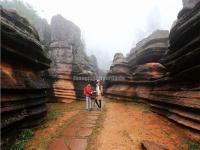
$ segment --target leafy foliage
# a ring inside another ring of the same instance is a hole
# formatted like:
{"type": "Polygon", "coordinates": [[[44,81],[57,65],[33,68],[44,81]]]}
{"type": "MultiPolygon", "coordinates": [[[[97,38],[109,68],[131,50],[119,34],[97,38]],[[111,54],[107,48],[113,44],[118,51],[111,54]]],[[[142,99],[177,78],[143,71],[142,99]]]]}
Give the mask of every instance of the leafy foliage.
{"type": "Polygon", "coordinates": [[[191,150],[200,150],[200,145],[197,143],[193,141],[190,141],[190,140],[186,142],[188,146],[188,149],[191,150]]]}
{"type": "Polygon", "coordinates": [[[34,135],[33,134],[32,130],[28,129],[24,129],[26,130],[22,130],[18,137],[18,138],[15,143],[11,148],[11,150],[24,150],[25,144],[27,140],[32,139],[30,138],[34,135]]]}

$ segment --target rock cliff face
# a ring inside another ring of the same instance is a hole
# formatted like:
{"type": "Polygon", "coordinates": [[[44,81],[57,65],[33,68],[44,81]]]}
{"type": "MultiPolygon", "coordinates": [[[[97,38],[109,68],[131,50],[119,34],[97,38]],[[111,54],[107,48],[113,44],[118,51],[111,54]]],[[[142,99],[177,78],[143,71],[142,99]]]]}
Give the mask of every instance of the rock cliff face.
{"type": "Polygon", "coordinates": [[[51,78],[53,82],[53,95],[54,93],[56,99],[55,100],[62,102],[71,102],[71,101],[76,99],[76,95],[74,86],[72,78],[73,53],[73,51],[76,51],[78,47],[78,41],[80,44],[80,31],[77,26],[76,26],[71,22],[65,20],[62,16],[58,15],[53,17],[51,23],[51,42],[49,47],[48,54],[49,57],[52,61],[50,69],[48,70],[49,74],[50,75],[46,78],[51,78]],[[79,40],[76,42],[77,38],[79,40]]]}
{"type": "Polygon", "coordinates": [[[1,9],[1,33],[2,39],[1,48],[2,52],[1,73],[1,132],[1,148],[6,149],[10,147],[12,142],[16,137],[17,133],[19,129],[33,127],[40,124],[44,119],[47,111],[46,104],[46,92],[49,87],[47,83],[41,78],[41,71],[49,68],[50,60],[46,56],[39,42],[39,37],[37,32],[33,26],[24,18],[20,16],[15,12],[1,9]]]}
{"type": "Polygon", "coordinates": [[[83,48],[83,46],[81,46],[76,53],[74,58],[75,58],[74,62],[75,62],[73,66],[73,76],[76,94],[77,99],[83,99],[84,97],[83,88],[84,90],[84,88],[88,81],[89,82],[93,84],[95,79],[96,79],[97,73],[95,71],[94,65],[92,64],[91,63],[88,56],[86,54],[83,48]]]}
{"type": "Polygon", "coordinates": [[[200,131],[200,78],[199,80],[200,72],[200,44],[200,1],[193,1],[183,1],[184,5],[183,9],[179,14],[178,18],[171,30],[169,36],[169,40],[167,38],[167,32],[162,36],[163,32],[159,31],[153,32],[160,36],[151,36],[140,42],[137,44],[136,48],[132,49],[127,58],[130,70],[132,75],[131,80],[122,82],[120,81],[107,86],[106,93],[108,97],[117,97],[124,100],[127,96],[129,100],[141,101],[150,104],[153,111],[166,117],[184,126],[195,130],[200,131]],[[187,13],[182,11],[187,7],[187,13]],[[147,53],[148,47],[153,47],[149,49],[149,53],[147,53]],[[153,41],[150,37],[156,37],[153,41]],[[155,50],[156,47],[161,49],[159,50],[155,50]],[[118,92],[113,92],[113,88],[118,92]],[[168,40],[170,42],[168,47],[168,40]]]}
{"type": "Polygon", "coordinates": [[[86,84],[82,76],[85,78],[90,76],[94,76],[95,74],[94,66],[90,63],[89,59],[84,50],[83,44],[81,40],[81,32],[79,28],[75,24],[59,15],[53,17],[50,25],[51,31],[51,41],[48,50],[48,56],[52,61],[51,66],[46,77],[47,79],[51,79],[52,84],[52,88],[54,97],[53,100],[56,101],[68,103],[72,101],[83,97],[83,88],[86,84]]]}
{"type": "Polygon", "coordinates": [[[89,60],[92,67],[93,65],[94,70],[97,74],[98,76],[101,72],[101,71],[98,66],[97,58],[93,55],[92,54],[89,58],[89,60]]]}
{"type": "Polygon", "coordinates": [[[46,80],[51,86],[51,90],[48,92],[50,97],[49,102],[63,102],[68,103],[76,99],[80,99],[84,97],[83,94],[83,89],[85,85],[88,80],[95,80],[96,74],[97,76],[100,71],[97,64],[96,58],[93,55],[90,59],[84,50],[84,46],[81,40],[81,32],[78,26],[71,22],[72,21],[67,20],[60,15],[57,15],[52,18],[50,26],[45,19],[38,18],[32,22],[33,24],[38,31],[40,39],[48,54],[48,56],[52,61],[50,69],[47,71],[43,72],[43,76],[46,80]]]}
{"type": "Polygon", "coordinates": [[[118,99],[123,98],[127,98],[127,99],[132,96],[133,93],[130,91],[134,90],[127,84],[126,83],[130,81],[131,77],[131,74],[129,68],[128,63],[126,59],[123,55],[122,53],[116,53],[113,60],[113,64],[111,65],[110,70],[107,74],[106,79],[106,86],[109,87],[106,91],[107,96],[110,97],[118,99]],[[120,94],[120,98],[119,96],[120,94]]]}
{"type": "Polygon", "coordinates": [[[135,48],[133,48],[126,58],[122,57],[124,58],[119,60],[116,54],[114,60],[114,64],[111,67],[107,75],[109,78],[110,74],[120,77],[119,76],[124,73],[123,78],[126,79],[122,81],[120,80],[114,81],[116,82],[111,81],[107,81],[106,84],[108,88],[107,88],[106,92],[107,96],[112,97],[114,97],[120,99],[133,100],[131,99],[136,98],[141,95],[148,96],[146,95],[150,93],[151,86],[148,85],[152,83],[152,79],[153,80],[163,77],[165,75],[166,71],[165,67],[163,65],[159,64],[161,58],[165,56],[167,51],[168,51],[168,31],[162,30],[158,30],[154,32],[150,35],[150,36],[143,40],[138,43],[135,48]],[[119,67],[118,66],[123,66],[123,69],[119,69],[119,67]],[[115,62],[120,62],[120,65],[117,65],[119,64],[115,62]]]}
{"type": "Polygon", "coordinates": [[[116,53],[114,57],[112,66],[110,67],[110,71],[107,73],[108,77],[113,75],[113,76],[121,75],[125,78],[124,79],[128,78],[129,80],[130,74],[130,73],[127,60],[126,59],[123,55],[122,53],[116,53]]]}
{"type": "Polygon", "coordinates": [[[152,106],[152,110],[161,114],[178,123],[196,130],[200,131],[200,78],[199,80],[200,72],[200,59],[199,61],[200,53],[200,16],[200,1],[187,1],[183,1],[184,7],[191,6],[187,8],[190,8],[188,12],[181,15],[178,19],[173,27],[170,32],[169,40],[170,44],[169,51],[166,57],[163,58],[162,62],[170,72],[170,79],[169,79],[163,83],[158,83],[155,87],[149,98],[151,102],[152,106]]]}
{"type": "Polygon", "coordinates": [[[33,25],[36,29],[39,35],[40,40],[41,44],[45,46],[46,48],[50,45],[51,41],[51,31],[50,26],[46,20],[47,19],[42,19],[38,17],[39,18],[34,19],[32,23],[33,25]]]}
{"type": "Polygon", "coordinates": [[[183,4],[183,9],[179,12],[178,17],[179,18],[180,18],[184,15],[188,13],[189,14],[192,9],[196,6],[199,1],[200,0],[182,0],[183,4]]]}
{"type": "Polygon", "coordinates": [[[97,74],[98,78],[104,78],[105,76],[106,75],[104,71],[99,68],[96,56],[92,55],[89,57],[89,58],[91,65],[91,67],[92,65],[94,69],[96,74],[97,74]]]}
{"type": "Polygon", "coordinates": [[[131,67],[131,71],[133,71],[137,65],[140,65],[151,62],[160,62],[160,59],[167,53],[168,47],[168,40],[169,32],[165,30],[156,30],[149,36],[138,43],[137,43],[136,47],[132,49],[130,53],[127,57],[128,63],[129,63],[131,67]]]}

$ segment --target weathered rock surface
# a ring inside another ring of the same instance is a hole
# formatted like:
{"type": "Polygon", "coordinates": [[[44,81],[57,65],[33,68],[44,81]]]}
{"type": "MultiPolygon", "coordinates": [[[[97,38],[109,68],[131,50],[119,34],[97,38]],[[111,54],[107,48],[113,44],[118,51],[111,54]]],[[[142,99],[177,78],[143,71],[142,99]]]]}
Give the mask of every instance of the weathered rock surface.
{"type": "Polygon", "coordinates": [[[199,80],[200,72],[200,31],[200,1],[184,1],[184,8],[188,6],[189,11],[180,15],[180,13],[169,34],[169,49],[167,50],[168,39],[164,38],[166,40],[159,40],[159,38],[163,39],[162,36],[156,36],[158,39],[149,42],[148,42],[147,38],[138,43],[135,49],[132,49],[127,58],[132,75],[132,80],[121,82],[112,82],[112,85],[108,85],[105,93],[110,97],[125,99],[134,100],[141,102],[142,99],[145,103],[150,103],[152,111],[162,115],[179,124],[197,131],[200,132],[200,91],[200,78],[199,80]],[[149,49],[149,53],[142,53],[144,50],[148,51],[149,46],[154,48],[161,44],[157,41],[161,41],[166,46],[160,46],[161,50],[151,53],[151,49],[149,49]],[[161,55],[160,51],[164,51],[161,55]]]}
{"type": "Polygon", "coordinates": [[[136,44],[136,47],[132,49],[130,53],[127,57],[128,63],[130,66],[131,71],[133,71],[137,65],[140,65],[151,62],[160,62],[160,59],[167,53],[168,47],[168,40],[169,32],[165,30],[156,30],[149,36],[143,40],[136,44]]]}
{"type": "Polygon", "coordinates": [[[1,149],[8,149],[16,137],[19,129],[32,127],[38,125],[43,122],[46,115],[47,108],[46,107],[46,92],[49,87],[47,83],[41,78],[41,71],[49,68],[50,60],[46,56],[39,42],[39,37],[37,32],[33,26],[24,18],[20,16],[15,12],[1,9],[1,36],[2,40],[1,47],[2,52],[1,73],[1,132],[1,149]]]}
{"type": "Polygon", "coordinates": [[[200,39],[200,35],[199,37],[200,30],[199,25],[200,27],[200,2],[196,4],[196,6],[192,9],[191,9],[190,13],[184,15],[180,18],[178,19],[176,23],[171,30],[169,38],[170,46],[170,50],[167,56],[163,59],[162,63],[169,69],[172,74],[176,73],[192,68],[192,67],[200,64],[200,60],[198,59],[200,55],[200,45],[199,47],[200,39]]]}
{"type": "Polygon", "coordinates": [[[189,14],[192,9],[196,6],[199,1],[200,0],[182,0],[183,4],[183,8],[179,13],[178,18],[181,18],[183,15],[188,14],[189,14]]]}
{"type": "Polygon", "coordinates": [[[138,81],[136,80],[142,81],[147,80],[147,81],[159,79],[165,76],[167,71],[165,67],[159,63],[145,63],[147,64],[137,66],[133,73],[133,80],[138,81]]]}
{"type": "MultiPolygon", "coordinates": [[[[76,40],[72,38],[76,35],[73,35],[76,28],[79,32],[78,27],[66,20],[61,16],[59,15],[53,17],[51,23],[51,43],[49,47],[48,54],[48,56],[52,61],[50,69],[48,70],[49,74],[50,75],[46,78],[51,78],[53,82],[53,95],[55,96],[53,100],[63,102],[71,102],[71,101],[76,99],[76,95],[74,85],[72,80],[73,50],[74,52],[77,48],[72,46],[75,45],[76,40]]],[[[80,35],[79,33],[78,36],[80,35]]]]}
{"type": "Polygon", "coordinates": [[[83,44],[81,40],[81,33],[79,28],[75,24],[59,15],[53,17],[50,25],[51,29],[51,43],[49,47],[48,54],[49,57],[52,61],[50,69],[48,70],[48,74],[46,78],[50,78],[53,83],[53,95],[55,95],[54,99],[57,101],[68,103],[78,98],[83,98],[83,89],[86,83],[82,79],[82,77],[86,78],[87,77],[95,75],[95,71],[94,66],[90,63],[89,59],[84,50],[83,44]]]}
{"type": "Polygon", "coordinates": [[[200,0],[197,4],[197,1],[183,1],[184,5],[191,6],[190,11],[186,13],[179,17],[176,23],[171,30],[169,38],[170,44],[169,51],[167,55],[162,62],[170,72],[170,79],[163,82],[165,83],[158,82],[151,93],[149,99],[152,105],[152,110],[180,124],[193,129],[200,131],[200,94],[200,78],[199,80],[200,72],[200,63],[199,59],[200,55],[200,28],[199,30],[200,22],[200,0]]]}
{"type": "Polygon", "coordinates": [[[145,140],[141,142],[142,150],[168,150],[162,146],[150,141],[145,140]]]}
{"type": "Polygon", "coordinates": [[[91,82],[93,84],[96,78],[97,74],[96,74],[94,66],[91,63],[88,56],[86,54],[84,50],[83,45],[81,45],[77,52],[74,56],[75,60],[73,61],[75,62],[73,66],[73,76],[76,94],[77,99],[83,99],[85,97],[83,91],[84,88],[87,83],[87,82],[91,82]]]}
{"type": "Polygon", "coordinates": [[[111,98],[115,98],[120,99],[119,95],[120,96],[122,96],[123,98],[130,99],[128,98],[134,95],[134,92],[132,92],[136,89],[130,88],[130,86],[127,82],[131,79],[131,72],[130,74],[128,63],[126,59],[123,55],[122,53],[116,53],[113,60],[113,64],[112,64],[108,73],[107,72],[106,81],[106,86],[109,87],[106,91],[107,96],[111,98]],[[119,83],[121,84],[118,84],[119,83]]]}
{"type": "Polygon", "coordinates": [[[134,47],[126,58],[122,57],[122,54],[116,54],[113,61],[113,65],[110,67],[110,71],[107,74],[108,80],[110,76],[118,76],[116,77],[122,76],[123,80],[112,81],[112,77],[111,80],[106,82],[106,86],[108,87],[106,91],[107,97],[114,98],[130,100],[139,96],[144,96],[143,98],[149,97],[148,96],[152,87],[148,84],[152,84],[151,80],[155,80],[163,77],[166,73],[166,68],[162,65],[158,63],[162,57],[164,57],[166,54],[168,46],[168,31],[158,30],[153,32],[150,36],[143,40],[138,43],[135,49],[134,47]]]}
{"type": "Polygon", "coordinates": [[[109,70],[108,75],[124,75],[126,78],[126,76],[130,76],[130,73],[127,60],[126,59],[123,55],[122,53],[116,53],[114,57],[112,66],[110,68],[110,72],[109,70]]]}
{"type": "Polygon", "coordinates": [[[39,18],[34,19],[32,23],[33,25],[36,29],[39,35],[40,40],[41,44],[45,46],[46,48],[50,45],[51,41],[51,31],[50,26],[47,21],[46,19],[42,19],[38,17],[39,18]]]}
{"type": "Polygon", "coordinates": [[[104,73],[98,66],[98,64],[96,56],[93,55],[92,54],[89,58],[91,66],[93,66],[94,70],[99,77],[101,77],[105,74],[104,73]]]}

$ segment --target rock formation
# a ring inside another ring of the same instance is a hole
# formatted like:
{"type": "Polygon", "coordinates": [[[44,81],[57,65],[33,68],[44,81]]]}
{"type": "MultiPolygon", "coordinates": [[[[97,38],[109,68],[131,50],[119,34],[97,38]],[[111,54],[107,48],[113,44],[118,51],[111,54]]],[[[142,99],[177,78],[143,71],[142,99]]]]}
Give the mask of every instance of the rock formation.
{"type": "Polygon", "coordinates": [[[130,53],[127,57],[128,62],[131,67],[131,72],[138,65],[144,64],[150,62],[160,62],[160,60],[166,53],[168,49],[168,40],[169,32],[165,30],[156,30],[149,36],[138,43],[137,43],[136,47],[132,49],[130,53]]]}
{"type": "Polygon", "coordinates": [[[97,75],[101,76],[101,72],[103,72],[99,69],[97,59],[94,55],[91,55],[89,58],[91,66],[93,66],[94,70],[95,71],[97,75]]]}
{"type": "Polygon", "coordinates": [[[103,79],[102,80],[104,79],[106,74],[103,70],[99,68],[96,56],[92,55],[89,57],[89,58],[91,65],[92,67],[93,65],[94,70],[97,75],[98,80],[99,79],[103,79]]]}
{"type": "Polygon", "coordinates": [[[169,41],[167,37],[167,31],[157,31],[147,38],[137,44],[136,48],[132,49],[127,58],[130,70],[132,75],[131,80],[123,82],[116,82],[112,85],[108,85],[106,91],[107,96],[112,97],[117,97],[123,99],[128,96],[128,98],[134,100],[142,102],[149,103],[151,106],[152,111],[162,115],[184,126],[195,130],[200,131],[200,83],[199,75],[200,77],[200,44],[200,1],[184,1],[184,8],[179,14],[177,21],[174,23],[169,35],[169,41]],[[187,7],[187,13],[182,11],[187,7]],[[113,92],[113,88],[118,92],[113,92]],[[160,36],[154,36],[155,34],[160,36]],[[168,40],[169,42],[169,48],[168,45],[168,40]]]}
{"type": "Polygon", "coordinates": [[[169,79],[163,83],[157,83],[154,89],[149,98],[152,106],[152,110],[167,117],[172,120],[180,124],[193,129],[200,131],[200,78],[199,80],[200,72],[200,59],[199,61],[200,53],[200,16],[200,1],[186,1],[184,0],[184,8],[189,5],[188,12],[181,15],[178,19],[173,27],[170,32],[169,40],[170,44],[169,51],[166,57],[163,58],[162,62],[170,72],[170,79],[169,79]]]}
{"type": "Polygon", "coordinates": [[[164,58],[163,63],[170,71],[170,72],[174,74],[193,67],[200,64],[200,59],[199,61],[198,57],[200,53],[199,48],[199,41],[200,43],[199,35],[200,31],[199,26],[200,22],[199,18],[200,18],[200,6],[199,2],[194,8],[189,11],[191,12],[184,15],[176,21],[176,23],[171,30],[169,38],[170,45],[169,50],[170,48],[168,55],[164,58]]]}
{"type": "Polygon", "coordinates": [[[75,84],[76,95],[77,99],[83,99],[84,97],[83,88],[84,90],[84,88],[88,81],[89,82],[93,84],[97,76],[97,73],[95,71],[94,65],[92,64],[91,63],[88,56],[86,54],[83,48],[84,47],[80,47],[76,54],[75,55],[75,62],[73,66],[74,86],[75,84]]]}
{"type": "Polygon", "coordinates": [[[80,36],[80,31],[77,26],[76,26],[71,22],[65,20],[62,16],[58,15],[53,17],[51,23],[51,41],[48,52],[48,56],[52,61],[50,69],[48,70],[49,74],[50,75],[46,78],[51,78],[53,81],[53,92],[57,100],[63,102],[69,102],[76,99],[76,96],[74,86],[72,79],[73,51],[75,51],[76,50],[78,46],[77,42],[80,42],[80,39],[78,39],[80,36]]]}
{"type": "Polygon", "coordinates": [[[50,78],[52,82],[53,86],[53,92],[55,96],[55,100],[62,102],[68,103],[78,98],[78,99],[83,97],[83,89],[86,81],[83,81],[82,77],[87,78],[85,77],[94,76],[95,74],[94,66],[90,63],[89,59],[84,50],[84,46],[81,40],[81,32],[79,28],[75,24],[59,15],[53,17],[50,25],[51,29],[51,43],[49,47],[48,54],[49,57],[52,61],[50,69],[48,71],[49,75],[46,76],[46,78],[50,78]]]}
{"type": "Polygon", "coordinates": [[[40,40],[41,44],[45,46],[45,48],[48,48],[49,44],[50,46],[51,40],[51,31],[50,26],[47,21],[48,20],[44,19],[37,17],[38,18],[34,19],[32,23],[33,25],[36,29],[39,35],[40,40]]]}
{"type": "Polygon", "coordinates": [[[128,78],[130,77],[130,73],[127,60],[126,59],[123,55],[122,53],[116,53],[114,57],[112,66],[110,67],[110,71],[107,73],[108,77],[111,76],[116,76],[123,75],[123,77],[128,78]]]}
{"type": "Polygon", "coordinates": [[[145,140],[141,142],[141,144],[142,150],[169,150],[164,147],[155,143],[150,141],[145,140]]]}
{"type": "Polygon", "coordinates": [[[97,58],[92,57],[93,61],[89,59],[84,50],[84,45],[81,39],[81,32],[78,26],[77,26],[72,22],[63,18],[60,14],[52,18],[50,26],[46,20],[38,17],[32,22],[34,26],[37,30],[39,34],[39,37],[44,48],[52,62],[49,70],[42,73],[42,77],[49,83],[51,87],[48,93],[49,98],[49,102],[63,102],[68,103],[76,99],[81,99],[83,96],[83,88],[90,76],[90,80],[95,80],[96,74],[101,71],[98,69],[97,62],[93,59],[97,58]]]}
{"type": "Polygon", "coordinates": [[[123,74],[122,77],[127,79],[123,81],[119,81],[112,82],[112,80],[106,82],[106,86],[108,87],[106,91],[107,96],[116,98],[121,99],[132,100],[132,99],[142,95],[146,97],[149,93],[152,87],[148,85],[153,83],[149,80],[153,80],[158,79],[165,75],[166,71],[165,67],[158,63],[158,61],[159,63],[161,58],[165,56],[168,49],[168,31],[162,30],[158,30],[154,32],[150,35],[150,36],[143,40],[138,43],[135,48],[133,48],[126,58],[120,59],[122,58],[115,57],[119,54],[115,55],[115,56],[114,60],[109,72],[108,71],[107,77],[111,76],[110,75],[110,74],[115,75],[123,74]],[[120,69],[119,66],[123,66],[123,69],[120,69]],[[114,62],[116,61],[117,63],[114,62]]]}
{"type": "Polygon", "coordinates": [[[120,96],[127,99],[130,97],[132,97],[132,94],[135,94],[131,92],[134,90],[127,84],[131,78],[131,75],[129,69],[128,63],[126,59],[123,55],[122,53],[116,53],[113,60],[113,64],[111,65],[110,70],[107,74],[106,77],[106,87],[110,87],[106,90],[107,97],[118,99],[120,99],[119,95],[120,96]]]}
{"type": "Polygon", "coordinates": [[[137,66],[132,75],[134,76],[132,77],[134,81],[138,81],[136,80],[143,81],[151,81],[164,77],[166,73],[167,72],[165,67],[159,63],[145,63],[147,64],[139,65],[137,66]]]}
{"type": "Polygon", "coordinates": [[[43,122],[47,111],[46,104],[46,92],[49,87],[47,83],[41,78],[41,71],[49,68],[50,60],[46,56],[39,42],[39,37],[37,32],[33,26],[24,18],[20,16],[15,12],[1,9],[1,33],[2,39],[1,48],[2,52],[1,73],[1,139],[1,149],[8,149],[16,137],[19,129],[33,127],[43,122]]]}
{"type": "Polygon", "coordinates": [[[196,6],[199,1],[200,0],[182,0],[183,4],[183,9],[179,12],[178,17],[179,18],[180,18],[184,15],[188,13],[188,15],[193,8],[194,7],[196,6]]]}

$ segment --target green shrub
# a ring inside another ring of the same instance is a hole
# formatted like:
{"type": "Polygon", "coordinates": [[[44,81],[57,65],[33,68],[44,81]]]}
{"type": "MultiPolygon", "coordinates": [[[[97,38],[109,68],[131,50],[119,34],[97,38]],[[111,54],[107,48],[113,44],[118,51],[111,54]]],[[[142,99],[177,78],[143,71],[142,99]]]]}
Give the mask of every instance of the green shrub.
{"type": "Polygon", "coordinates": [[[190,140],[185,143],[188,145],[188,149],[191,150],[200,150],[200,144],[197,143],[193,141],[190,140]]]}
{"type": "Polygon", "coordinates": [[[34,135],[33,134],[32,130],[28,129],[24,129],[26,130],[22,130],[19,135],[13,146],[12,145],[11,150],[24,150],[25,144],[27,140],[32,139],[30,138],[34,135]]]}
{"type": "Polygon", "coordinates": [[[143,109],[143,113],[150,113],[151,111],[149,106],[145,106],[144,111],[143,109]]]}

